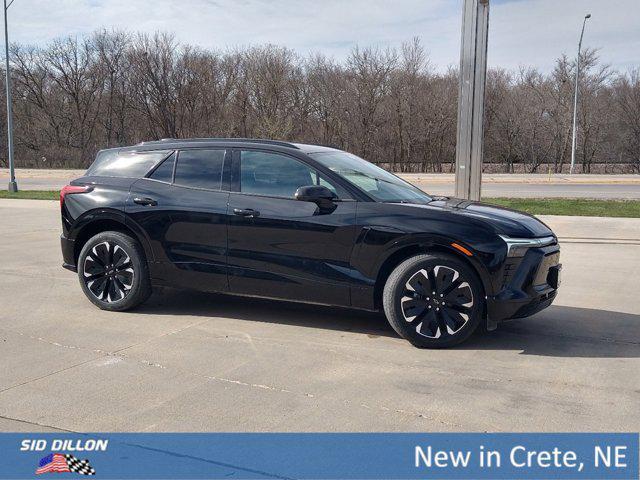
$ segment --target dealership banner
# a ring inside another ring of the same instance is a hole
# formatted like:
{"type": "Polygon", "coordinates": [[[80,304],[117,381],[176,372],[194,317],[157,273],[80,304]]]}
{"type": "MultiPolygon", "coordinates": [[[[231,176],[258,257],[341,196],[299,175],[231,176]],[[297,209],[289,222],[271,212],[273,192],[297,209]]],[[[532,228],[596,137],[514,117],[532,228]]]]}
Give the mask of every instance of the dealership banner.
{"type": "Polygon", "coordinates": [[[224,478],[249,479],[494,479],[638,479],[638,434],[576,433],[567,434],[527,433],[482,434],[478,433],[378,433],[372,434],[350,433],[144,433],[113,434],[109,433],[76,434],[56,433],[0,433],[0,478],[69,478],[77,476],[116,479],[220,479],[224,478]]]}

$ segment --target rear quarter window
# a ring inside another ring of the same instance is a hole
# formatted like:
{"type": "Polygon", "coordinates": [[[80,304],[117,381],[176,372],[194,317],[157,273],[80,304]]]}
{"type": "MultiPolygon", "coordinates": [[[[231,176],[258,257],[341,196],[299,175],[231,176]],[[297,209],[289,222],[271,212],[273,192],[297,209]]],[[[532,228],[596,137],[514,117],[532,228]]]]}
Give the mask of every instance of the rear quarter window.
{"type": "Polygon", "coordinates": [[[122,152],[117,151],[110,151],[100,152],[94,162],[85,174],[89,176],[128,177],[138,178],[143,176],[162,160],[172,153],[171,151],[128,152],[122,152]]]}

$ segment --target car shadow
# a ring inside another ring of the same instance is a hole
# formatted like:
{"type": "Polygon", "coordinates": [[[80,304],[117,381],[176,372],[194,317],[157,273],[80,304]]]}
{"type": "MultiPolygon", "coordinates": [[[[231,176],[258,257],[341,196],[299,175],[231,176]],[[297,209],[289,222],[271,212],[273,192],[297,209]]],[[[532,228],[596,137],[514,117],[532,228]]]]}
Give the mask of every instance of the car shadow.
{"type": "Polygon", "coordinates": [[[552,306],[547,309],[529,318],[511,320],[500,324],[495,332],[480,332],[457,348],[479,350],[522,350],[521,354],[560,357],[589,358],[640,358],[640,315],[603,310],[563,306],[552,306]]]}
{"type": "MultiPolygon", "coordinates": [[[[497,331],[489,332],[479,329],[469,340],[454,348],[468,350],[514,350],[526,355],[585,358],[640,358],[640,315],[602,310],[562,306],[553,306],[529,318],[512,320],[499,324],[497,331]]],[[[382,313],[369,312],[340,308],[217,294],[175,290],[166,288],[156,293],[135,313],[155,315],[191,315],[207,317],[223,317],[235,319],[359,333],[373,337],[384,337],[399,338],[382,313]]]]}
{"type": "Polygon", "coordinates": [[[160,315],[191,315],[209,317],[220,317],[257,322],[271,323],[366,334],[370,336],[399,337],[391,327],[382,313],[357,310],[352,309],[265,299],[191,291],[182,291],[169,288],[163,288],[135,311],[136,313],[160,315]]]}

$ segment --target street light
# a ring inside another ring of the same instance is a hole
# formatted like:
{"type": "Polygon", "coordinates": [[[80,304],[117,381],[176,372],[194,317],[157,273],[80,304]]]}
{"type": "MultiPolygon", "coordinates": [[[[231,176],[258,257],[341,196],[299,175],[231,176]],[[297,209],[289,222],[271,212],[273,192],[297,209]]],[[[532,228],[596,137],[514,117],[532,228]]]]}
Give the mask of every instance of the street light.
{"type": "Polygon", "coordinates": [[[581,48],[582,44],[586,21],[591,18],[591,14],[587,14],[584,18],[578,48],[578,53],[576,61],[576,75],[575,80],[574,103],[573,116],[572,139],[572,150],[571,157],[570,174],[573,174],[575,165],[576,145],[577,137],[576,133],[577,125],[577,116],[578,94],[579,89],[578,85],[579,81],[580,63],[581,48]]]}
{"type": "Polygon", "coordinates": [[[8,9],[15,0],[11,0],[8,5],[6,0],[4,0],[5,54],[6,68],[5,66],[6,82],[7,118],[7,132],[8,152],[10,176],[8,187],[9,192],[18,192],[18,187],[15,178],[13,140],[13,124],[12,111],[11,88],[10,77],[9,54],[8,27],[7,17],[8,15],[8,9]]]}

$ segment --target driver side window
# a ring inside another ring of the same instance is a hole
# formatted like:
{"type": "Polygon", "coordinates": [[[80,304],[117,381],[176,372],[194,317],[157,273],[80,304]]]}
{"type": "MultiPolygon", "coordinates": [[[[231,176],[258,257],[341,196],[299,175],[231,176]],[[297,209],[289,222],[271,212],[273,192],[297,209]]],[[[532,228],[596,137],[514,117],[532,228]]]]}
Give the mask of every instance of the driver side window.
{"type": "Polygon", "coordinates": [[[321,185],[325,186],[338,195],[338,190],[330,181],[322,177],[316,170],[297,160],[286,155],[257,151],[241,151],[240,174],[240,191],[244,193],[289,198],[293,198],[298,187],[313,185],[321,185]]]}

